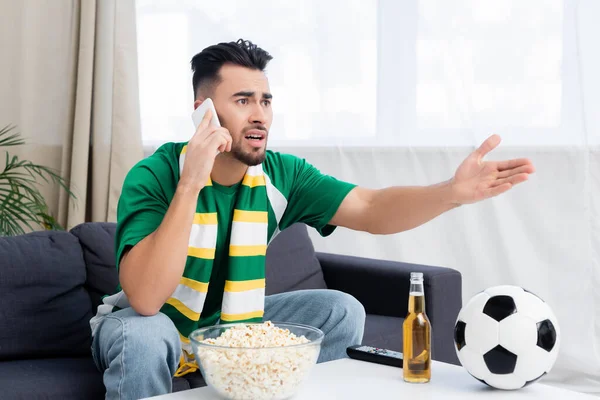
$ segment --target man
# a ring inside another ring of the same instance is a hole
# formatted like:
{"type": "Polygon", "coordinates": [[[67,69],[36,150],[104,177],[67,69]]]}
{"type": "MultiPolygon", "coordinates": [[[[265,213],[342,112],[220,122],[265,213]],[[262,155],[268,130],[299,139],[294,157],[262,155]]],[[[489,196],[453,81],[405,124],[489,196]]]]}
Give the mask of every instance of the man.
{"type": "Polygon", "coordinates": [[[319,362],[343,357],[347,346],[361,342],[365,317],[363,306],[350,295],[330,290],[301,291],[264,297],[264,267],[266,246],[277,233],[296,222],[303,222],[315,228],[324,236],[331,234],[337,226],[378,234],[391,234],[414,228],[453,208],[495,196],[526,180],[534,168],[529,160],[522,159],[499,162],[485,162],[481,159],[500,143],[499,137],[491,136],[461,164],[451,180],[426,187],[392,187],[379,190],[369,190],[325,176],[305,161],[293,156],[267,151],[266,147],[273,116],[269,83],[264,70],[271,56],[251,42],[241,40],[208,47],[192,59],[195,108],[208,98],[213,100],[222,128],[210,127],[211,113],[207,113],[189,143],[167,143],[132,169],[125,180],[119,204],[116,242],[121,291],[105,298],[92,322],[94,358],[104,377],[108,398],[137,398],[171,392],[172,377],[195,370],[187,337],[194,329],[223,322],[274,320],[307,324],[320,328],[326,334],[319,362]]]}

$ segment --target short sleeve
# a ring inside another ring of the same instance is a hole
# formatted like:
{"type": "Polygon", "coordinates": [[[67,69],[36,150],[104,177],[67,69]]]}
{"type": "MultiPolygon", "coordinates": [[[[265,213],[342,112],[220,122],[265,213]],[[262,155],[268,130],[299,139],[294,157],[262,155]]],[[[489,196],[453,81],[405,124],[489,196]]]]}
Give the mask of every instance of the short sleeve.
{"type": "Polygon", "coordinates": [[[302,222],[314,228],[323,236],[328,236],[337,228],[329,224],[345,197],[356,185],[339,180],[331,176],[322,173],[314,166],[302,159],[294,157],[292,170],[294,171],[293,182],[291,186],[286,210],[280,224],[281,228],[284,229],[296,222],[302,222]]]}
{"type": "Polygon", "coordinates": [[[117,209],[117,225],[115,241],[117,269],[124,252],[155,231],[161,223],[168,209],[172,196],[168,196],[170,169],[164,159],[155,158],[143,160],[131,169],[125,178],[117,209]]]}

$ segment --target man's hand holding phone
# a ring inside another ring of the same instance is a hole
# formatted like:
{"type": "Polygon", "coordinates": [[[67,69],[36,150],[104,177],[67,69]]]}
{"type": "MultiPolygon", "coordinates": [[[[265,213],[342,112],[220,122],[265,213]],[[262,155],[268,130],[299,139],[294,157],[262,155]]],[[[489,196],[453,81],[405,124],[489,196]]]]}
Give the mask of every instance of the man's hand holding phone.
{"type": "Polygon", "coordinates": [[[209,108],[206,112],[194,135],[188,143],[185,159],[184,167],[180,178],[179,185],[192,189],[198,192],[205,186],[209,179],[214,163],[216,155],[220,152],[230,152],[232,144],[232,138],[229,132],[226,128],[216,126],[210,123],[213,116],[213,111],[209,108]]]}

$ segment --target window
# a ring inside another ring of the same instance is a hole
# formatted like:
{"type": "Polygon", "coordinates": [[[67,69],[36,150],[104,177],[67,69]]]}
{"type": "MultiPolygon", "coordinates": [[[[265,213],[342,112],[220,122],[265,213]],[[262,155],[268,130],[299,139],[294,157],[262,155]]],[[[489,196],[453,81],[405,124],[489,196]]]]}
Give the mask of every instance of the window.
{"type": "Polygon", "coordinates": [[[474,126],[496,129],[508,127],[527,128],[556,128],[560,125],[562,82],[561,71],[562,51],[563,9],[561,0],[526,1],[518,0],[489,1],[469,0],[446,2],[435,0],[421,0],[419,4],[417,52],[417,91],[416,110],[418,127],[424,129],[468,129],[474,126]]]}
{"type": "Polygon", "coordinates": [[[252,41],[275,56],[266,68],[274,98],[274,120],[271,130],[270,144],[297,142],[311,144],[318,140],[341,137],[345,140],[361,140],[375,135],[376,92],[377,72],[376,30],[377,4],[374,0],[335,0],[323,2],[315,0],[273,2],[268,0],[211,2],[195,1],[137,0],[140,94],[143,141],[147,147],[169,141],[186,141],[194,131],[190,116],[193,108],[190,62],[193,55],[212,44],[244,38],[252,41]]]}
{"type": "Polygon", "coordinates": [[[586,143],[589,127],[597,126],[583,110],[585,100],[589,106],[598,102],[596,64],[600,64],[592,37],[598,29],[586,12],[595,2],[582,7],[562,0],[507,0],[499,1],[463,0],[354,0],[254,1],[230,0],[221,2],[152,0],[137,0],[142,127],[144,144],[150,146],[173,140],[187,140],[194,131],[190,116],[193,103],[189,62],[192,56],[211,44],[243,38],[251,40],[275,56],[266,69],[274,96],[274,120],[271,130],[270,145],[407,146],[473,146],[492,133],[500,133],[508,145],[569,145],[586,143]],[[582,72],[589,71],[583,85],[582,72]]]}

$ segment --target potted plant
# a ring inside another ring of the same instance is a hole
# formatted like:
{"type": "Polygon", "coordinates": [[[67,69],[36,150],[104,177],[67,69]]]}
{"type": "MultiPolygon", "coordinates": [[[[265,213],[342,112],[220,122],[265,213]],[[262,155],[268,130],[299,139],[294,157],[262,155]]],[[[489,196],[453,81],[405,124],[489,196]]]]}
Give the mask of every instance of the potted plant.
{"type": "MultiPolygon", "coordinates": [[[[51,182],[57,184],[71,196],[75,198],[66,181],[54,170],[45,166],[36,164],[27,160],[21,160],[15,155],[11,156],[6,149],[6,156],[5,167],[0,173],[0,236],[12,236],[25,233],[25,228],[34,231],[40,225],[46,229],[64,230],[49,212],[45,199],[39,190],[40,179],[47,183],[51,182]]],[[[14,130],[15,126],[7,126],[0,129],[0,148],[23,145],[26,143],[19,133],[14,130]]]]}

